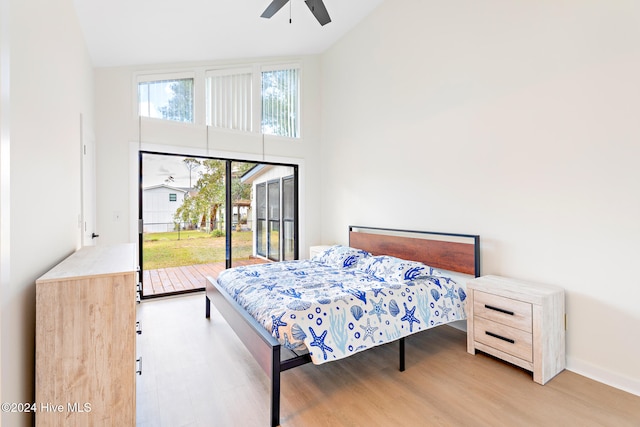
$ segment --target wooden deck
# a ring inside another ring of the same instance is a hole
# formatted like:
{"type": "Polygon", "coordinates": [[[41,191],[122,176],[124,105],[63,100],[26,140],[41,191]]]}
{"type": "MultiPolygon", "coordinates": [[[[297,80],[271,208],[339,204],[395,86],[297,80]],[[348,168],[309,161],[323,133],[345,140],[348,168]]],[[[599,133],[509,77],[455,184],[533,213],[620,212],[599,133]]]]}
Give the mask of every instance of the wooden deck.
{"type": "MultiPolygon", "coordinates": [[[[225,269],[225,262],[202,264],[188,266],[164,268],[152,270],[143,270],[143,293],[144,297],[154,297],[200,290],[204,290],[207,276],[217,278],[218,274],[225,269]]],[[[257,258],[249,258],[251,259],[234,260],[232,265],[236,266],[258,264],[267,262],[266,260],[257,258]]]]}

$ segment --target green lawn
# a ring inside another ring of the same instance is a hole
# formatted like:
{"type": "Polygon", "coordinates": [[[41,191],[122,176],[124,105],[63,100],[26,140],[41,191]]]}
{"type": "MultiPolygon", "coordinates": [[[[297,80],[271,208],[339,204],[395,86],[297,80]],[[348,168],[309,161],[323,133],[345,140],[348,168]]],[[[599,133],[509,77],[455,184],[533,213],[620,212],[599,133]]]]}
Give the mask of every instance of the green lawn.
{"type": "MultiPolygon", "coordinates": [[[[144,233],[143,252],[143,266],[145,270],[152,269],[218,262],[223,262],[225,258],[225,237],[213,237],[211,234],[196,230],[180,231],[180,240],[178,240],[178,232],[154,233],[144,233]]],[[[233,248],[232,255],[234,259],[247,259],[252,253],[252,239],[253,233],[249,230],[239,232],[233,232],[232,237],[233,248]]]]}

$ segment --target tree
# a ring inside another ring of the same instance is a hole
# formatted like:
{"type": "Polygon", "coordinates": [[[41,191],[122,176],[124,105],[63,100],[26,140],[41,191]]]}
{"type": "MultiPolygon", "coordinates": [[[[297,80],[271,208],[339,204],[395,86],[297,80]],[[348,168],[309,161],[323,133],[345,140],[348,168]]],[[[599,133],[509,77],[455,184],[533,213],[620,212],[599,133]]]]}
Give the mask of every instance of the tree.
{"type": "Polygon", "coordinates": [[[219,207],[224,204],[225,198],[225,161],[219,160],[205,159],[201,164],[204,169],[194,187],[196,194],[186,199],[184,203],[176,210],[175,217],[177,220],[198,218],[201,226],[213,231],[216,225],[215,222],[219,207]]]}
{"type": "Polygon", "coordinates": [[[215,229],[215,222],[219,207],[225,203],[225,183],[224,179],[225,173],[225,161],[208,159],[201,162],[205,169],[195,186],[197,202],[197,206],[204,211],[203,224],[207,225],[209,230],[215,229]]]}
{"type": "Polygon", "coordinates": [[[192,189],[192,172],[198,168],[201,164],[202,163],[198,160],[194,158],[186,158],[182,161],[185,165],[189,172],[189,189],[192,189]]]}
{"type": "Polygon", "coordinates": [[[168,101],[167,105],[157,108],[162,115],[163,119],[186,122],[193,122],[193,79],[179,79],[170,84],[170,88],[173,93],[172,97],[168,101]]]}
{"type": "Polygon", "coordinates": [[[232,173],[231,191],[232,195],[231,194],[232,204],[236,207],[238,222],[238,227],[241,222],[240,204],[238,202],[251,200],[252,185],[250,184],[242,183],[241,178],[247,171],[255,167],[256,163],[234,163],[235,167],[232,173]]]}
{"type": "MultiPolygon", "coordinates": [[[[217,227],[216,220],[220,207],[224,206],[226,189],[225,180],[225,167],[226,161],[210,159],[199,161],[191,158],[190,164],[197,163],[204,168],[194,187],[195,195],[186,198],[182,205],[176,210],[175,220],[195,224],[199,222],[200,226],[212,230],[217,227]]],[[[255,165],[250,163],[237,163],[232,178],[232,201],[247,200],[251,198],[251,185],[240,183],[240,176],[255,165]]]]}
{"type": "Polygon", "coordinates": [[[251,194],[252,186],[249,184],[245,184],[241,182],[241,178],[244,173],[253,168],[257,164],[253,163],[234,163],[238,166],[233,170],[232,185],[232,201],[236,202],[242,200],[248,200],[251,198],[251,194]]]}
{"type": "Polygon", "coordinates": [[[174,215],[174,221],[184,223],[190,225],[189,229],[190,228],[198,224],[199,221],[202,216],[200,213],[201,211],[196,205],[197,201],[196,198],[187,195],[184,199],[182,204],[176,211],[174,215]]]}

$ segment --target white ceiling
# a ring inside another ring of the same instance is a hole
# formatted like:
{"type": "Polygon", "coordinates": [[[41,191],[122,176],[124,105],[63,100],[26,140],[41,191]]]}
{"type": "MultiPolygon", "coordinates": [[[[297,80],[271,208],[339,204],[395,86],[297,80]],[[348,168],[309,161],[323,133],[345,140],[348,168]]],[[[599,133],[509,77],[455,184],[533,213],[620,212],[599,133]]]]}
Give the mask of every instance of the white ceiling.
{"type": "Polygon", "coordinates": [[[94,66],[99,67],[150,64],[275,56],[303,55],[320,53],[332,45],[379,5],[384,0],[323,0],[333,22],[321,27],[302,0],[292,0],[270,19],[259,17],[272,0],[74,0],[77,12],[94,66]]]}

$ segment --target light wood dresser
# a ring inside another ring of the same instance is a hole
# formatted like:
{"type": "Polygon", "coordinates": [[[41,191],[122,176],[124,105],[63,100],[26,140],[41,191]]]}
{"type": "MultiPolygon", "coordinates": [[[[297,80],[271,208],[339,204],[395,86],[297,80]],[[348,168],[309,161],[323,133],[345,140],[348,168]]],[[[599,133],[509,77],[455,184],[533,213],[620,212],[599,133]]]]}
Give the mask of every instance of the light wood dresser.
{"type": "Polygon", "coordinates": [[[533,381],[543,385],[565,368],[565,321],[564,290],[559,287],[515,280],[497,276],[483,276],[467,282],[468,297],[467,302],[467,351],[472,354],[479,350],[533,372],[533,381]]]}
{"type": "Polygon", "coordinates": [[[36,385],[35,414],[36,426],[135,426],[136,322],[136,282],[135,251],[133,243],[117,245],[86,247],[75,252],[36,281],[36,385]]]}

